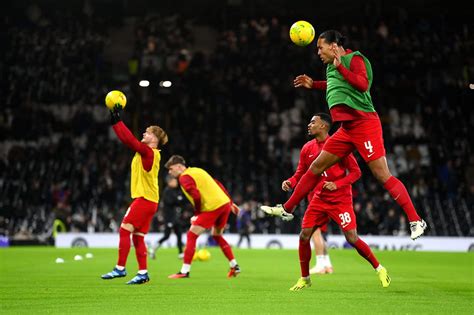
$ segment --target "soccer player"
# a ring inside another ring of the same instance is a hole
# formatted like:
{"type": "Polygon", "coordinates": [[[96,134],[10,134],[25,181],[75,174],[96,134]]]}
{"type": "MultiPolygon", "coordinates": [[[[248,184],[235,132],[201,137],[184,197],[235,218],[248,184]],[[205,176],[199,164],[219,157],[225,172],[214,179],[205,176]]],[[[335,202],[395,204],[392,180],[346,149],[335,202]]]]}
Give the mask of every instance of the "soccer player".
{"type": "Polygon", "coordinates": [[[238,207],[232,203],[231,199],[227,191],[221,183],[210,176],[205,170],[195,167],[187,167],[184,158],[178,155],[172,155],[165,165],[168,170],[170,175],[178,179],[184,194],[194,207],[194,215],[191,219],[191,226],[187,234],[187,240],[184,255],[184,260],[181,269],[178,273],[170,275],[168,278],[176,279],[181,278],[188,278],[190,273],[191,265],[195,250],[197,238],[207,229],[212,228],[212,236],[219,246],[229,261],[230,268],[227,277],[236,277],[241,271],[234,256],[231,248],[223,236],[224,229],[228,219],[230,212],[238,211],[238,207]]]}
{"type": "Polygon", "coordinates": [[[158,207],[159,195],[158,176],[161,156],[158,148],[168,142],[168,137],[165,131],[158,126],[149,126],[143,134],[141,142],[136,139],[120,118],[121,106],[117,104],[111,112],[111,122],[113,130],[122,143],[127,146],[135,152],[131,165],[131,196],[133,200],[124,217],[121,224],[119,234],[119,238],[118,261],[114,269],[109,273],[102,275],[102,279],[112,279],[120,277],[125,277],[127,275],[125,267],[127,259],[131,246],[131,237],[134,245],[139,268],[137,275],[126,284],[143,284],[150,280],[147,270],[147,249],[144,241],[144,237],[148,232],[150,224],[158,207]]]}
{"type": "Polygon", "coordinates": [[[309,267],[311,256],[310,240],[313,233],[317,228],[328,223],[330,218],[339,224],[344,234],[347,241],[356,249],[358,253],[370,263],[376,271],[381,282],[384,288],[389,286],[391,281],[386,270],[378,261],[367,244],[358,237],[356,227],[356,220],[352,200],[352,184],[361,177],[361,172],[353,155],[349,154],[338,162],[329,168],[322,174],[321,179],[314,190],[314,195],[304,215],[302,222],[302,228],[299,241],[299,253],[301,273],[301,277],[294,286],[289,289],[292,291],[298,291],[311,286],[309,267]]]}
{"type": "Polygon", "coordinates": [[[172,230],[176,236],[178,249],[179,252],[178,258],[182,259],[184,255],[183,252],[183,247],[181,235],[182,235],[182,222],[181,215],[188,202],[182,193],[176,178],[169,176],[167,178],[167,185],[162,194],[160,205],[160,209],[162,210],[165,222],[165,229],[163,237],[159,239],[155,246],[150,249],[150,258],[155,259],[156,255],[156,250],[170,237],[172,230]]]}
{"type": "MultiPolygon", "coordinates": [[[[311,119],[307,127],[308,135],[315,138],[306,143],[302,148],[300,152],[300,157],[297,168],[293,176],[282,182],[282,190],[287,191],[294,188],[303,175],[309,168],[312,163],[320,153],[324,144],[329,137],[328,133],[331,127],[331,118],[328,114],[322,113],[316,113],[311,119]]],[[[321,232],[327,232],[327,223],[314,231],[312,238],[315,246],[316,260],[316,266],[309,271],[313,274],[318,274],[333,273],[333,269],[327,250],[326,243],[321,232]]],[[[309,202],[313,199],[314,189],[307,195],[309,202]]]]}
{"type": "Polygon", "coordinates": [[[317,42],[317,52],[321,60],[326,66],[326,81],[315,81],[307,75],[298,75],[293,82],[296,88],[300,87],[326,90],[326,98],[333,121],[342,123],[340,127],[325,144],[320,155],[313,161],[308,171],[303,175],[290,198],[283,206],[279,205],[271,209],[272,214],[289,218],[295,207],[314,186],[323,172],[356,149],[365,161],[373,174],[405,212],[410,222],[411,238],[414,240],[423,234],[427,226],[426,222],[420,218],[403,183],[391,174],[386,162],[381,123],[373,105],[370,92],[373,76],[371,65],[369,61],[362,53],[343,48],[345,37],[336,30],[327,30],[320,35],[317,42]]]}

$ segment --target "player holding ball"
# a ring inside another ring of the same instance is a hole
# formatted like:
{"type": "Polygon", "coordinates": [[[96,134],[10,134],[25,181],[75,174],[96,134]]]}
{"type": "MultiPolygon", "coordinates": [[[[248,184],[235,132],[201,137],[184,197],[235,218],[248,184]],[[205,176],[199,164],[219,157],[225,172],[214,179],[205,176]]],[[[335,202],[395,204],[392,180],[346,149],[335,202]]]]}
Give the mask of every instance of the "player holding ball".
{"type": "Polygon", "coordinates": [[[120,227],[119,238],[118,260],[114,269],[110,272],[101,276],[105,280],[127,276],[125,268],[127,259],[131,246],[132,239],[135,249],[139,270],[136,276],[126,284],[143,284],[150,280],[147,270],[147,249],[143,238],[148,233],[150,224],[158,208],[159,196],[158,176],[161,156],[158,148],[168,142],[168,137],[165,131],[159,126],[148,126],[142,136],[141,142],[137,140],[121,119],[120,114],[126,103],[126,97],[119,91],[111,91],[106,98],[106,104],[110,110],[112,128],[120,141],[135,152],[131,165],[131,196],[133,200],[124,217],[120,227]]]}

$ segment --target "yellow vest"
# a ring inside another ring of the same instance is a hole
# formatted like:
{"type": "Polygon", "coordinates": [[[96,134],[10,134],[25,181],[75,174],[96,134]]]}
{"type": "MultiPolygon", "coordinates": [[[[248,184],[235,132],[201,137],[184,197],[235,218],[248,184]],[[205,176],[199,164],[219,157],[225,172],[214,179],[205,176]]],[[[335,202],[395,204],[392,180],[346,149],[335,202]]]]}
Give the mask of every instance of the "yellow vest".
{"type": "MultiPolygon", "coordinates": [[[[200,168],[194,167],[188,167],[180,176],[188,175],[193,178],[200,193],[201,197],[201,212],[210,212],[215,210],[226,204],[230,203],[230,198],[226,194],[209,174],[204,170],[200,168]]],[[[183,187],[181,187],[183,192],[189,201],[194,205],[194,200],[183,187]]]]}
{"type": "Polygon", "coordinates": [[[132,199],[142,197],[147,200],[158,203],[159,199],[158,172],[159,173],[161,155],[159,150],[153,149],[154,156],[153,165],[151,170],[147,172],[143,167],[141,155],[137,152],[134,157],[131,164],[131,195],[132,199]]]}

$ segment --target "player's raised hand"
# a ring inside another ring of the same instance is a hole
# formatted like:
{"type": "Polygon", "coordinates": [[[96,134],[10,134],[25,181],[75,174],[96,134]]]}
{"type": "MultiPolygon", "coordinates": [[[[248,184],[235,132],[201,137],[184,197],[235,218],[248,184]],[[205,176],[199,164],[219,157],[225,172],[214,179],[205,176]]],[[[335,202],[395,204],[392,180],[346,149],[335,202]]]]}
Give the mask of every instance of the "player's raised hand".
{"type": "Polygon", "coordinates": [[[123,109],[123,106],[117,103],[117,104],[114,105],[113,109],[110,110],[110,119],[111,125],[114,125],[121,120],[120,114],[123,109]]]}
{"type": "Polygon", "coordinates": [[[337,190],[337,186],[334,182],[330,182],[326,181],[323,185],[323,189],[328,189],[326,190],[332,191],[337,190]]]}
{"type": "Polygon", "coordinates": [[[291,182],[288,180],[286,180],[282,182],[282,190],[285,191],[289,191],[291,188],[291,182]]]}
{"type": "Polygon", "coordinates": [[[302,75],[298,75],[294,80],[294,87],[296,88],[303,87],[308,89],[312,89],[313,83],[313,79],[310,77],[304,74],[302,75]]]}

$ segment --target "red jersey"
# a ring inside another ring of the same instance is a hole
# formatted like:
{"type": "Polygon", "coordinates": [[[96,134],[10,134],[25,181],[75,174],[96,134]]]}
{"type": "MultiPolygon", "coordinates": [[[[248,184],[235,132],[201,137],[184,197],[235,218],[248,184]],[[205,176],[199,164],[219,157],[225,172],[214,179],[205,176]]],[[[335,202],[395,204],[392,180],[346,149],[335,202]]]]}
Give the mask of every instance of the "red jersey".
{"type": "Polygon", "coordinates": [[[321,141],[314,139],[307,142],[302,148],[300,152],[300,157],[297,168],[293,176],[286,180],[290,181],[291,188],[295,188],[296,185],[301,178],[306,172],[309,168],[312,163],[320,153],[326,141],[329,137],[328,136],[325,140],[321,141]]]}
{"type": "Polygon", "coordinates": [[[316,186],[314,190],[314,197],[324,202],[333,203],[352,203],[352,187],[351,185],[361,177],[361,171],[353,154],[351,153],[340,161],[321,174],[321,179],[316,186]],[[333,182],[337,185],[337,190],[331,191],[323,188],[324,182],[333,182]]]}

